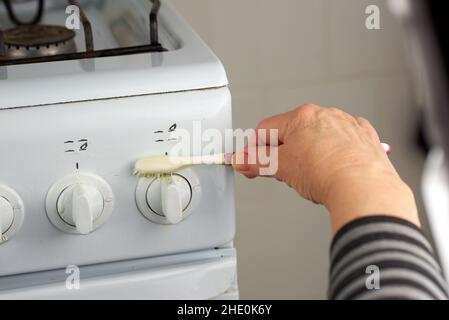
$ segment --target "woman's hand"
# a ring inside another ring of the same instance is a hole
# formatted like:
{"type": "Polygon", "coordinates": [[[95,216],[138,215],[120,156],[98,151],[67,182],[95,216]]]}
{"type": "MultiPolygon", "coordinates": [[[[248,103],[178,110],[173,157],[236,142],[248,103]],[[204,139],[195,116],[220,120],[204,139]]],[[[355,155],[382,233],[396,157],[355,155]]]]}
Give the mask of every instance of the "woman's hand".
{"type": "Polygon", "coordinates": [[[260,176],[261,164],[248,164],[249,154],[256,149],[275,146],[278,153],[278,167],[274,177],[292,187],[304,198],[326,206],[331,213],[332,225],[335,232],[351,220],[372,215],[389,215],[398,217],[419,225],[419,221],[413,193],[401,179],[386,155],[376,131],[366,119],[353,117],[337,108],[324,108],[309,104],[297,108],[289,112],[263,120],[257,127],[256,132],[267,132],[263,136],[258,138],[256,146],[247,145],[242,158],[239,153],[234,159],[246,159],[241,163],[235,163],[234,168],[249,178],[260,176]],[[270,141],[270,133],[273,129],[278,131],[278,141],[270,141]]]}

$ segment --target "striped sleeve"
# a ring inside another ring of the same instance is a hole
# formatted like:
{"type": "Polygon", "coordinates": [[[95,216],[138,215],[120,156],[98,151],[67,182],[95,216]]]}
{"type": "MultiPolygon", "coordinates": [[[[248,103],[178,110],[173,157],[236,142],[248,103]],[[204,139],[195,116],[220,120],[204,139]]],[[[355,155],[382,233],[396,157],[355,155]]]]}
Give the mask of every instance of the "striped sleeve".
{"type": "Polygon", "coordinates": [[[330,299],[343,300],[349,299],[364,300],[407,300],[411,299],[424,300],[448,300],[448,287],[436,258],[432,247],[420,229],[407,221],[387,216],[376,216],[361,219],[351,222],[340,230],[334,238],[331,248],[331,263],[329,289],[328,295],[330,299]]]}

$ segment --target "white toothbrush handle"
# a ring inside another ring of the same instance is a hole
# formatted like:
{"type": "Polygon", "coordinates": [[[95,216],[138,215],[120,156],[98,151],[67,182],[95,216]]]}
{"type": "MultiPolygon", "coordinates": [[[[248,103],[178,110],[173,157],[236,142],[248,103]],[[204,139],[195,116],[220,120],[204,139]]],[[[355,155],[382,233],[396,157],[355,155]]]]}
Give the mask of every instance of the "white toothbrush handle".
{"type": "Polygon", "coordinates": [[[186,157],[186,164],[191,165],[212,164],[227,164],[227,162],[225,158],[225,154],[217,154],[215,155],[208,155],[200,156],[186,157]]]}

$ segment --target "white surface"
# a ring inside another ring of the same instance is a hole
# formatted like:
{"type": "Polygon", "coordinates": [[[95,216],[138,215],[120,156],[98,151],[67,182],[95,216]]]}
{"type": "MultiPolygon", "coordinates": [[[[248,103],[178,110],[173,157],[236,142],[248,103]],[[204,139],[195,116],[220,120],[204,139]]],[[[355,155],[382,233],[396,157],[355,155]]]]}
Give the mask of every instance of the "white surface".
{"type": "Polygon", "coordinates": [[[199,179],[192,169],[185,169],[176,173],[173,177],[176,182],[177,180],[176,194],[168,195],[163,190],[163,185],[159,178],[140,178],[136,190],[136,199],[137,205],[140,211],[146,218],[155,223],[164,224],[176,224],[188,218],[194,212],[201,200],[202,188],[199,179]],[[178,202],[181,212],[173,212],[174,208],[170,208],[169,201],[174,201],[178,202]],[[178,199],[168,199],[168,197],[174,197],[178,199]],[[173,210],[167,214],[167,210],[173,210]]]}
{"type": "Polygon", "coordinates": [[[2,230],[0,233],[0,245],[6,245],[6,242],[12,238],[21,228],[24,221],[24,217],[25,211],[24,206],[22,200],[18,194],[12,189],[4,185],[0,185],[0,198],[2,201],[3,211],[0,215],[2,226],[2,230]],[[13,219],[11,224],[10,222],[11,212],[9,208],[12,208],[13,212],[13,219]]]}
{"type": "Polygon", "coordinates": [[[430,153],[427,159],[423,175],[423,181],[422,192],[428,219],[442,268],[446,279],[449,279],[449,195],[449,187],[446,162],[443,149],[435,148],[430,153]]]}
{"type": "Polygon", "coordinates": [[[203,129],[212,128],[222,131],[232,127],[230,94],[227,88],[220,89],[146,96],[31,108],[0,110],[0,143],[2,150],[0,161],[0,183],[13,187],[21,195],[28,210],[27,218],[20,232],[10,241],[0,246],[0,276],[66,267],[68,265],[82,265],[182,253],[218,247],[234,239],[235,228],[233,175],[232,170],[221,166],[201,166],[193,169],[201,185],[207,186],[196,209],[189,218],[175,226],[166,226],[153,223],[144,218],[137,208],[135,194],[138,178],[132,175],[134,162],[147,156],[162,155],[169,151],[176,142],[168,141],[168,129],[176,122],[177,127],[192,133],[194,122],[199,120],[203,129]],[[94,174],[103,178],[110,186],[115,196],[114,212],[103,227],[86,236],[77,236],[61,232],[48,220],[45,208],[46,195],[52,186],[63,178],[76,172],[94,174]],[[78,140],[88,139],[88,149],[80,152],[78,140]],[[69,140],[74,140],[73,144],[63,144],[69,140]],[[77,152],[66,153],[67,149],[72,149],[77,152]],[[79,170],[75,169],[78,162],[79,170]]]}
{"type": "Polygon", "coordinates": [[[58,202],[58,212],[61,217],[67,224],[76,226],[78,233],[85,235],[91,233],[94,229],[94,222],[100,217],[103,212],[103,204],[104,200],[102,194],[95,187],[85,184],[75,184],[63,191],[58,202]]]}
{"type": "MultiPolygon", "coordinates": [[[[160,13],[161,33],[161,38],[166,39],[163,45],[172,46],[171,42],[175,44],[172,51],[161,53],[149,53],[92,59],[80,61],[68,61],[0,67],[0,109],[89,100],[181,91],[220,87],[228,85],[226,74],[220,61],[184,21],[172,11],[167,3],[163,2],[160,13]],[[38,76],[38,85],[35,83],[38,76]]],[[[125,2],[115,1],[115,4],[121,3],[128,14],[133,14],[139,23],[148,20],[149,5],[147,0],[125,2]]],[[[107,29],[101,23],[107,25],[110,21],[96,20],[93,25],[95,33],[100,28],[107,29]]],[[[66,17],[65,12],[61,11],[58,15],[46,15],[45,19],[54,19],[58,21],[66,17]]],[[[96,39],[104,41],[105,38],[101,32],[96,39]]],[[[46,24],[54,22],[46,20],[46,24]]],[[[92,16],[100,15],[93,12],[92,16]]],[[[149,24],[145,22],[145,28],[149,24]]]]}
{"type": "Polygon", "coordinates": [[[0,300],[13,299],[166,299],[186,299],[191,300],[216,298],[225,295],[232,295],[237,298],[235,283],[236,279],[236,258],[234,249],[221,249],[183,255],[108,264],[108,266],[93,266],[79,269],[79,290],[67,288],[66,283],[68,276],[64,270],[57,270],[40,274],[32,274],[21,277],[0,278],[0,300]],[[28,284],[25,288],[19,286],[21,282],[28,284]]]}
{"type": "Polygon", "coordinates": [[[81,234],[85,235],[101,227],[107,222],[113,211],[114,205],[114,198],[113,193],[108,183],[99,176],[77,172],[77,173],[69,175],[54,184],[48,192],[46,199],[46,210],[48,217],[55,227],[64,232],[75,234],[81,234]]]}
{"type": "MultiPolygon", "coordinates": [[[[162,212],[166,219],[169,224],[176,224],[182,221],[183,215],[183,210],[188,206],[192,196],[191,192],[190,187],[185,179],[175,176],[168,179],[163,179],[163,178],[159,180],[159,192],[160,196],[158,200],[159,203],[162,202],[162,212]]],[[[152,198],[148,193],[147,198],[152,198]]],[[[153,204],[149,202],[151,205],[153,204]]]]}

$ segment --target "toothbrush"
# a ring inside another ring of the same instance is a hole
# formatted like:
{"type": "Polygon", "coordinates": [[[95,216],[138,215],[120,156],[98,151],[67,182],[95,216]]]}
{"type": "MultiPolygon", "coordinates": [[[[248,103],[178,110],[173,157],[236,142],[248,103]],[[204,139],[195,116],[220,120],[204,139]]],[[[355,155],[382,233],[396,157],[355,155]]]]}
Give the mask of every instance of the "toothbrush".
{"type": "MultiPolygon", "coordinates": [[[[134,170],[134,175],[138,176],[149,177],[160,175],[169,174],[194,165],[214,164],[219,165],[232,165],[233,152],[223,154],[200,156],[191,157],[189,156],[181,157],[183,156],[156,156],[143,159],[136,162],[134,170]]],[[[388,156],[391,152],[391,148],[389,144],[381,143],[383,148],[388,156]]]]}
{"type": "Polygon", "coordinates": [[[214,164],[219,165],[232,165],[233,153],[222,154],[190,157],[191,156],[156,156],[143,159],[136,162],[134,170],[134,175],[139,176],[149,177],[157,175],[169,174],[194,165],[214,164]]]}

